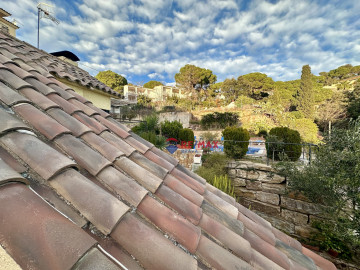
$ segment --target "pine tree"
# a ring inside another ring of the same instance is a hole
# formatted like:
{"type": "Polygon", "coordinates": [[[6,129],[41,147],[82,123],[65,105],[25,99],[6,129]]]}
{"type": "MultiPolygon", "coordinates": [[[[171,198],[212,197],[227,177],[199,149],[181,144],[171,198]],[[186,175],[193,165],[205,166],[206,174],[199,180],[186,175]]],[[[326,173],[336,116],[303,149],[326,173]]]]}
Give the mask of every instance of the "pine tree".
{"type": "Polygon", "coordinates": [[[296,109],[302,113],[305,118],[314,119],[314,97],[312,83],[312,78],[311,69],[309,65],[304,65],[302,68],[302,73],[301,78],[300,89],[298,93],[298,108],[296,109]]]}

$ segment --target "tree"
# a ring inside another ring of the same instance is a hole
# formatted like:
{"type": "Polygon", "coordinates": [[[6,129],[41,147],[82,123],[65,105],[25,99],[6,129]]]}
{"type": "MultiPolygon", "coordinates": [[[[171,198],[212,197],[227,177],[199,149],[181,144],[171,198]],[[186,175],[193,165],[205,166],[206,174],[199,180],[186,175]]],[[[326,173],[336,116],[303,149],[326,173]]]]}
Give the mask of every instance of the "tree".
{"type": "Polygon", "coordinates": [[[144,88],[148,88],[152,89],[157,86],[163,86],[163,83],[162,83],[158,81],[152,80],[148,82],[143,85],[144,88]]]}
{"type": "Polygon", "coordinates": [[[352,92],[348,92],[347,94],[348,102],[347,110],[349,117],[353,119],[357,119],[360,115],[360,81],[359,79],[356,83],[352,92]]]}
{"type": "Polygon", "coordinates": [[[265,74],[257,72],[255,73],[251,73],[244,75],[238,77],[238,83],[240,88],[244,93],[250,97],[258,100],[263,98],[269,95],[269,92],[273,90],[274,88],[274,84],[275,84],[273,80],[265,74]]]}
{"type": "Polygon", "coordinates": [[[320,203],[324,205],[323,212],[319,216],[325,217],[318,227],[322,236],[321,243],[326,243],[326,248],[341,249],[337,252],[357,252],[358,258],[360,249],[360,182],[360,122],[358,120],[351,123],[349,129],[333,129],[330,137],[325,138],[324,143],[320,145],[313,161],[305,167],[285,163],[282,169],[283,173],[287,176],[289,186],[293,191],[303,193],[307,198],[316,203],[320,203]]]}
{"type": "Polygon", "coordinates": [[[140,95],[137,96],[137,104],[145,107],[150,105],[151,101],[152,101],[151,98],[150,98],[145,95],[140,94],[140,95]]]}
{"type": "Polygon", "coordinates": [[[221,88],[221,92],[225,97],[226,102],[229,103],[236,100],[239,96],[240,91],[240,87],[237,80],[233,78],[231,79],[226,79],[222,84],[221,88]]]}
{"type": "Polygon", "coordinates": [[[178,121],[173,121],[171,122],[167,120],[161,123],[161,131],[164,136],[168,138],[173,138],[179,140],[179,132],[182,128],[183,130],[183,125],[178,121]]]}
{"type": "Polygon", "coordinates": [[[102,82],[106,85],[113,89],[113,90],[118,92],[121,93],[123,92],[123,86],[126,85],[127,85],[127,79],[122,76],[110,70],[106,70],[108,71],[101,71],[95,76],[98,80],[102,82]]]}
{"type": "Polygon", "coordinates": [[[212,72],[212,71],[207,69],[198,67],[194,65],[187,64],[180,69],[179,73],[175,73],[175,80],[178,86],[182,87],[188,92],[199,97],[202,90],[206,90],[210,85],[215,83],[217,78],[212,72]]]}
{"type": "Polygon", "coordinates": [[[313,87],[311,69],[309,65],[304,65],[302,69],[302,72],[300,85],[300,89],[298,93],[298,105],[297,109],[304,115],[304,117],[311,119],[314,119],[314,100],[313,87]]]}
{"type": "Polygon", "coordinates": [[[224,141],[225,139],[224,146],[224,151],[227,156],[235,159],[239,159],[245,156],[245,155],[248,150],[248,148],[250,136],[249,132],[245,129],[244,128],[232,126],[233,127],[228,127],[224,129],[223,133],[224,141]]]}

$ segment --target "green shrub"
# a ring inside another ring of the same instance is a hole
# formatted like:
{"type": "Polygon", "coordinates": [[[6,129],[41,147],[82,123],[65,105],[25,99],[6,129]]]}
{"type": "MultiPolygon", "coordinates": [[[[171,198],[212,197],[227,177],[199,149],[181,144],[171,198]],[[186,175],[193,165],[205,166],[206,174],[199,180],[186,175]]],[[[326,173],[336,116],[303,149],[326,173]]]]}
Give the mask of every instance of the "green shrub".
{"type": "Polygon", "coordinates": [[[167,120],[161,123],[161,130],[163,135],[168,138],[174,138],[178,140],[179,140],[179,132],[182,128],[183,130],[183,125],[178,121],[173,121],[171,122],[167,120]]]}
{"type": "Polygon", "coordinates": [[[302,151],[301,138],[299,132],[286,127],[277,127],[272,129],[271,129],[266,139],[266,144],[267,156],[276,160],[281,160],[286,157],[293,161],[298,160],[301,155],[302,151]]]}
{"type": "Polygon", "coordinates": [[[266,130],[263,129],[259,131],[258,136],[261,137],[266,137],[268,133],[266,130]]]}
{"type": "Polygon", "coordinates": [[[209,129],[213,128],[215,129],[220,128],[224,128],[228,126],[232,126],[238,124],[239,121],[238,116],[236,113],[231,113],[227,112],[223,113],[216,112],[214,113],[208,114],[204,116],[203,117],[200,122],[202,128],[206,130],[209,129]]]}
{"type": "Polygon", "coordinates": [[[179,130],[179,140],[183,142],[191,142],[191,144],[186,146],[190,146],[190,148],[193,148],[194,142],[194,132],[190,129],[186,128],[179,130]]]}
{"type": "Polygon", "coordinates": [[[227,175],[223,175],[221,176],[216,176],[214,177],[212,182],[210,182],[210,184],[224,192],[233,197],[234,197],[234,187],[231,180],[229,179],[227,175]]]}
{"type": "Polygon", "coordinates": [[[249,141],[250,137],[249,132],[245,129],[237,127],[226,127],[223,132],[223,136],[225,141],[224,144],[224,148],[225,154],[229,157],[236,159],[240,159],[241,158],[245,155],[248,150],[249,141]]]}
{"type": "Polygon", "coordinates": [[[217,139],[217,135],[218,134],[214,133],[207,131],[208,132],[203,132],[201,135],[205,141],[213,141],[217,139]]]}
{"type": "Polygon", "coordinates": [[[227,165],[230,160],[227,156],[222,153],[208,153],[210,154],[203,155],[203,163],[201,167],[195,172],[209,182],[213,181],[214,176],[218,176],[218,177],[227,173],[227,165]]]}

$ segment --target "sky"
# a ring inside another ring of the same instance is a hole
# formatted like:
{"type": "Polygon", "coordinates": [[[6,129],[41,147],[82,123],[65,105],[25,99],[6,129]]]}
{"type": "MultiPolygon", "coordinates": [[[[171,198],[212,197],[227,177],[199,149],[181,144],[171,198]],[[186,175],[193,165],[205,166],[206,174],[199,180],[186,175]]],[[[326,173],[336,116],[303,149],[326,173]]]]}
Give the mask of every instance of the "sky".
{"type": "MultiPolygon", "coordinates": [[[[187,63],[212,70],[220,82],[228,78],[234,78],[252,72],[262,72],[276,80],[292,80],[300,78],[302,65],[310,64],[314,75],[322,71],[328,71],[344,64],[360,65],[360,0],[279,0],[206,0],[78,0],[68,1],[54,0],[43,2],[54,5],[54,16],[60,21],[59,25],[47,19],[40,19],[40,48],[48,52],[68,50],[76,54],[80,59],[79,66],[95,76],[99,71],[111,70],[126,77],[128,81],[134,84],[141,85],[151,80],[157,80],[169,85],[175,82],[174,75],[187,63]]],[[[2,8],[11,13],[10,22],[14,19],[18,22],[17,38],[36,46],[37,42],[37,0],[7,0],[2,8]]]]}

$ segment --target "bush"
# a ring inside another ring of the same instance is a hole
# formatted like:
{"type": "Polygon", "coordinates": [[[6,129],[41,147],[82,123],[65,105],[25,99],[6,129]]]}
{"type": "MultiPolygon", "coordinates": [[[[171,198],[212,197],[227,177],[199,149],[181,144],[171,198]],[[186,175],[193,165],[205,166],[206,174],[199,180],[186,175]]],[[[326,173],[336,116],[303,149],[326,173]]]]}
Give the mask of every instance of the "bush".
{"type": "Polygon", "coordinates": [[[245,129],[237,127],[226,127],[223,132],[223,136],[225,141],[224,144],[224,148],[225,154],[229,157],[236,159],[240,159],[241,158],[245,155],[248,150],[249,141],[250,137],[249,132],[245,129]]]}
{"type": "Polygon", "coordinates": [[[195,172],[209,182],[212,182],[215,176],[219,176],[224,175],[227,173],[227,165],[230,160],[227,156],[222,153],[210,153],[202,156],[204,157],[202,166],[195,172]]]}
{"type": "Polygon", "coordinates": [[[273,158],[276,160],[282,160],[286,157],[293,161],[298,160],[301,155],[302,151],[301,138],[299,132],[286,127],[277,127],[270,130],[269,134],[266,138],[266,146],[267,154],[268,158],[273,158]]]}
{"type": "Polygon", "coordinates": [[[200,122],[203,129],[207,130],[208,129],[213,128],[217,129],[218,128],[224,128],[228,126],[232,126],[237,124],[239,122],[238,115],[235,113],[231,113],[227,112],[223,113],[216,112],[214,113],[208,114],[204,116],[203,117],[200,122]]]}
{"type": "Polygon", "coordinates": [[[217,139],[217,135],[218,134],[214,133],[207,131],[208,132],[203,132],[201,135],[205,141],[213,141],[217,139]]]}
{"type": "Polygon", "coordinates": [[[191,142],[191,144],[186,146],[190,146],[190,148],[193,148],[194,144],[194,132],[190,129],[186,128],[179,130],[179,140],[185,142],[191,142]]]}
{"type": "Polygon", "coordinates": [[[178,121],[173,121],[171,122],[167,120],[161,123],[161,130],[163,135],[168,138],[174,138],[178,140],[180,139],[179,136],[179,132],[182,128],[183,130],[183,125],[178,121]]]}
{"type": "Polygon", "coordinates": [[[258,136],[261,137],[266,137],[268,133],[266,130],[263,129],[259,131],[258,136]]]}

